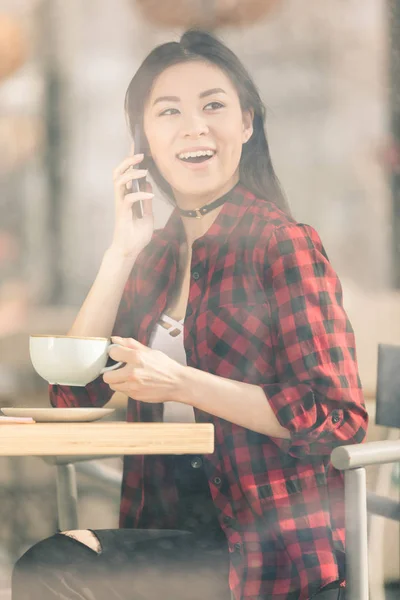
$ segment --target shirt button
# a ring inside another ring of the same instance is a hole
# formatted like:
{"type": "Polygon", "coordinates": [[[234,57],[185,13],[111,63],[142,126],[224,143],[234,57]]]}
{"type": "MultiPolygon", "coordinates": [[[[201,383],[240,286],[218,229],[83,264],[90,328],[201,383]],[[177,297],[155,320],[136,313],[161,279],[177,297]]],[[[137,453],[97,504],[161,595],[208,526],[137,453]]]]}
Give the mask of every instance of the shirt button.
{"type": "Polygon", "coordinates": [[[198,280],[200,278],[200,274],[196,271],[194,271],[193,274],[193,279],[198,280]]]}
{"type": "Polygon", "coordinates": [[[197,469],[201,467],[203,463],[202,459],[200,457],[196,457],[191,460],[191,464],[192,468],[197,469]]]}
{"type": "Polygon", "coordinates": [[[213,479],[213,483],[217,486],[221,485],[222,481],[220,477],[214,477],[213,479]]]}
{"type": "Polygon", "coordinates": [[[334,424],[338,423],[340,420],[340,416],[339,411],[335,410],[331,412],[331,419],[334,424]]]}
{"type": "Polygon", "coordinates": [[[231,524],[233,520],[232,518],[228,516],[224,516],[223,519],[224,524],[228,525],[232,525],[231,524]]]}

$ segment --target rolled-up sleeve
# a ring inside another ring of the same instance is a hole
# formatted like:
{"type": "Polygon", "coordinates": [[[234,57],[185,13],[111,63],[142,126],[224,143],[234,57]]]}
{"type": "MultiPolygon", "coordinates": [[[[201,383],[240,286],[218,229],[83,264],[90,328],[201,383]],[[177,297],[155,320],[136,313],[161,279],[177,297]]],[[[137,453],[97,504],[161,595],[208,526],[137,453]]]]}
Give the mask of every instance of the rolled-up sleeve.
{"type": "Polygon", "coordinates": [[[312,227],[300,224],[278,227],[271,236],[266,254],[265,284],[271,307],[272,330],[275,340],[276,382],[261,385],[280,424],[289,430],[291,436],[290,440],[274,440],[282,450],[296,457],[313,454],[329,455],[335,446],[361,442],[365,437],[368,419],[365,407],[357,365],[354,332],[343,307],[341,284],[327,257],[318,234],[312,227]]]}
{"type": "MultiPolygon", "coordinates": [[[[49,395],[51,404],[56,407],[101,407],[109,401],[114,392],[110,389],[109,385],[104,382],[102,376],[99,377],[84,387],[80,387],[60,385],[49,385],[49,395]]],[[[132,309],[134,302],[136,279],[136,268],[134,268],[130,275],[125,286],[119,307],[112,335],[123,337],[132,337],[134,333],[134,315],[132,309]]]]}

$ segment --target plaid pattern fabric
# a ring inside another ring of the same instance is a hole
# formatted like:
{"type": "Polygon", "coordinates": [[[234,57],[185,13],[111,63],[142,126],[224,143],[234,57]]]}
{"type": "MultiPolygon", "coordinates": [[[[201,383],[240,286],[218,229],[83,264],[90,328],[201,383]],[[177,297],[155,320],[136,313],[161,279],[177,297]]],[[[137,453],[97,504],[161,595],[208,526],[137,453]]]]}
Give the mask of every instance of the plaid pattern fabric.
{"type": "MultiPolygon", "coordinates": [[[[184,342],[188,365],[227,378],[261,386],[280,423],[292,433],[289,440],[267,437],[195,409],[196,421],[215,424],[216,451],[203,459],[215,508],[227,538],[231,560],[230,583],[234,599],[306,600],[329,582],[344,578],[343,476],[330,465],[329,456],[336,445],[362,442],[366,433],[367,417],[358,374],[354,335],[342,305],[341,286],[315,230],[288,217],[272,203],[259,199],[238,183],[226,196],[226,202],[206,234],[193,243],[190,294],[184,324],[184,342]]],[[[176,279],[179,244],[184,235],[179,215],[175,209],[164,229],[157,231],[136,262],[122,298],[114,334],[134,338],[147,345],[154,326],[167,305],[176,279]]],[[[177,489],[162,456],[127,456],[124,461],[120,527],[173,527],[176,522],[177,489]],[[148,523],[142,518],[144,504],[151,502],[156,519],[148,523]]],[[[111,391],[100,378],[85,388],[51,387],[51,402],[58,406],[100,406],[110,398],[111,391]]],[[[129,399],[128,421],[162,421],[162,404],[147,404],[129,399]]]]}

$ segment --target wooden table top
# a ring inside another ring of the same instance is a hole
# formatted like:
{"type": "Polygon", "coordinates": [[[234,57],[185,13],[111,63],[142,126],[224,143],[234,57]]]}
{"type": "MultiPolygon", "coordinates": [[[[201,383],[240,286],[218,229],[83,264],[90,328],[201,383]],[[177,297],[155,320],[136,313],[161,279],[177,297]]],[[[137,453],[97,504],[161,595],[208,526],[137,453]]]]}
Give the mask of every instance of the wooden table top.
{"type": "Polygon", "coordinates": [[[155,454],[208,454],[214,452],[214,428],[213,424],[187,423],[153,423],[96,422],[92,423],[41,423],[0,425],[0,456],[80,456],[155,454]]]}

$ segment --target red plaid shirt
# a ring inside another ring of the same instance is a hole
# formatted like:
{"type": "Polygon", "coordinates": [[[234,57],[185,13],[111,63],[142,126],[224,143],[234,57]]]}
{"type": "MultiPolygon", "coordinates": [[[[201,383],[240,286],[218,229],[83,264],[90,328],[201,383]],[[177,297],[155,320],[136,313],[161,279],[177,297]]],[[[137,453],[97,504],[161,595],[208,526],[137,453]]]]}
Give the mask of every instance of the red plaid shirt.
{"type": "MultiPolygon", "coordinates": [[[[343,579],[344,549],[343,479],[330,463],[330,452],[338,445],[362,442],[368,424],[357,367],[354,334],[342,305],[341,286],[315,230],[288,217],[272,203],[259,199],[239,184],[229,192],[221,210],[208,232],[193,243],[190,292],[184,324],[184,342],[188,365],[227,378],[261,386],[281,425],[290,431],[290,440],[268,437],[196,409],[196,421],[214,423],[216,451],[203,460],[217,514],[228,541],[231,562],[230,585],[235,599],[305,600],[331,581],[343,579]]],[[[147,346],[153,329],[168,303],[177,275],[179,243],[184,237],[180,216],[175,209],[164,229],[155,231],[152,240],[137,259],[122,298],[113,334],[134,338],[147,346]]],[[[125,456],[120,527],[173,528],[177,522],[175,481],[162,456],[125,456]],[[142,519],[144,504],[151,503],[152,523],[142,519]]],[[[84,388],[51,386],[51,402],[58,406],[102,406],[113,394],[101,377],[84,388]]],[[[129,399],[128,421],[162,421],[162,404],[148,404],[129,399]]]]}

